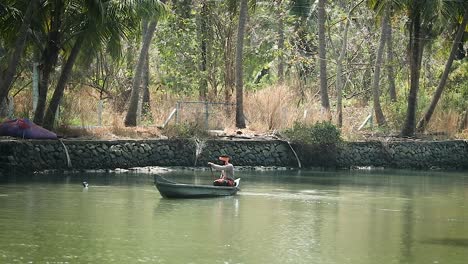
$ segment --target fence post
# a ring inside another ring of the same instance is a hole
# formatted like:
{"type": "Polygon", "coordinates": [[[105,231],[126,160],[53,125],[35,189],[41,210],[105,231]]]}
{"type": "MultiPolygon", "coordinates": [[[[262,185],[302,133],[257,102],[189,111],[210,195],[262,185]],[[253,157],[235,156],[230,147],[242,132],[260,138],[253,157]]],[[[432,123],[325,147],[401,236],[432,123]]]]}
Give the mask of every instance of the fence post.
{"type": "Polygon", "coordinates": [[[205,101],[205,125],[207,131],[209,127],[209,105],[207,101],[205,101]]]}
{"type": "Polygon", "coordinates": [[[175,123],[178,124],[179,118],[179,102],[177,102],[176,105],[175,119],[175,123]]]}

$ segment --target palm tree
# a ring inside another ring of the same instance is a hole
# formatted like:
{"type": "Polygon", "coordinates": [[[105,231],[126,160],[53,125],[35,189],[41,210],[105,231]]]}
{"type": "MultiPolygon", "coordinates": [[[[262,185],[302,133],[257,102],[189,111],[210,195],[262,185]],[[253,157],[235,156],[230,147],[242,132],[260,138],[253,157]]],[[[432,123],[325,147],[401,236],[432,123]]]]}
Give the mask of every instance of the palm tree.
{"type": "Polygon", "coordinates": [[[141,46],[138,62],[134,74],[135,74],[132,83],[132,87],[129,106],[124,122],[125,126],[137,126],[137,112],[138,104],[140,96],[140,87],[142,79],[143,71],[150,44],[154,34],[156,28],[157,22],[156,20],[152,20],[149,24],[147,29],[146,34],[143,39],[142,48],[141,46]]]}
{"type": "Polygon", "coordinates": [[[157,25],[157,19],[165,13],[164,5],[161,5],[166,1],[154,1],[152,9],[147,6],[142,6],[143,8],[139,13],[150,20],[144,37],[137,63],[135,68],[132,82],[132,86],[128,110],[124,122],[125,126],[137,126],[137,111],[139,103],[140,97],[140,90],[143,77],[144,78],[143,73],[145,69],[145,65],[147,61],[149,48],[157,25]]]}
{"type": "MultiPolygon", "coordinates": [[[[141,112],[139,115],[141,114],[145,116],[151,116],[150,102],[149,81],[150,83],[149,60],[149,51],[146,55],[145,65],[144,66],[142,78],[142,90],[143,94],[142,97],[142,101],[140,105],[141,107],[141,112]]],[[[149,21],[145,20],[143,25],[142,36],[144,37],[146,34],[148,27],[148,22],[149,21]]]]}
{"type": "Polygon", "coordinates": [[[422,15],[420,9],[423,5],[422,0],[414,0],[410,10],[412,11],[409,16],[410,20],[410,90],[408,95],[407,104],[407,112],[406,117],[403,128],[401,134],[403,136],[414,136],[416,121],[417,97],[419,88],[420,66],[420,57],[422,52],[421,45],[421,41],[419,41],[422,37],[421,27],[422,21],[422,15]]]}
{"type": "Polygon", "coordinates": [[[386,59],[387,67],[387,74],[389,86],[389,92],[390,98],[392,102],[396,102],[397,100],[396,88],[395,83],[395,79],[393,61],[393,46],[392,27],[390,15],[391,15],[391,9],[392,8],[388,7],[386,9],[387,23],[385,26],[385,37],[386,35],[385,41],[387,48],[387,55],[386,59]]]}
{"type": "Polygon", "coordinates": [[[203,0],[201,4],[201,8],[200,13],[198,31],[198,35],[200,39],[200,43],[201,61],[199,67],[200,72],[201,76],[199,84],[199,96],[201,100],[206,100],[208,91],[208,76],[207,72],[208,56],[208,31],[209,29],[207,19],[208,21],[208,5],[206,1],[207,0],[203,0]]]}
{"type": "Polygon", "coordinates": [[[56,113],[58,109],[60,101],[63,96],[64,91],[69,77],[70,76],[77,57],[81,49],[81,47],[85,39],[83,35],[80,35],[75,42],[69,56],[68,57],[60,75],[57,85],[54,91],[53,95],[46,112],[43,123],[43,127],[47,129],[53,129],[56,113]]]}
{"type": "Polygon", "coordinates": [[[383,15],[381,23],[381,33],[374,69],[374,75],[372,84],[373,98],[373,105],[376,119],[378,126],[382,126],[386,123],[385,119],[380,103],[380,95],[379,86],[381,66],[383,59],[383,54],[385,45],[386,35],[385,37],[386,26],[389,16],[387,15],[383,15]]]}
{"type": "MultiPolygon", "coordinates": [[[[14,44],[14,51],[11,55],[8,61],[8,65],[4,73],[0,71],[0,102],[2,102],[8,95],[18,65],[25,46],[31,21],[37,8],[39,0],[30,1],[24,14],[23,19],[21,26],[18,31],[16,40],[14,44]]],[[[0,19],[1,23],[10,23],[6,18],[6,9],[3,14],[0,19]]],[[[8,25],[2,25],[3,27],[8,25]]],[[[6,8],[4,5],[4,10],[6,8]]]]}
{"type": "Polygon", "coordinates": [[[50,26],[43,26],[42,29],[47,36],[47,40],[41,53],[41,59],[39,69],[40,69],[39,88],[38,86],[39,95],[36,108],[34,115],[34,122],[39,125],[42,125],[46,106],[46,102],[50,77],[54,70],[58,59],[60,50],[62,47],[63,36],[66,30],[62,28],[65,10],[65,5],[64,0],[57,0],[55,1],[51,1],[41,10],[45,20],[50,20],[50,26]]]}
{"type": "Polygon", "coordinates": [[[278,60],[278,80],[281,85],[284,81],[284,68],[285,64],[284,55],[285,42],[284,29],[284,11],[282,6],[283,0],[277,0],[276,4],[277,12],[279,17],[278,22],[278,49],[279,53],[278,60]]]}
{"type": "Polygon", "coordinates": [[[245,119],[243,109],[243,47],[245,28],[248,12],[247,0],[241,0],[240,7],[239,19],[238,28],[237,45],[236,52],[236,110],[236,128],[246,128],[245,119]]]}
{"type": "Polygon", "coordinates": [[[431,103],[429,107],[423,116],[418,123],[417,128],[417,132],[423,132],[426,128],[433,114],[444,89],[455,55],[458,49],[458,46],[465,32],[465,29],[468,22],[468,5],[465,3],[465,9],[462,21],[458,29],[454,40],[452,45],[450,54],[445,66],[445,68],[437,88],[433,96],[431,103]]]}
{"type": "Polygon", "coordinates": [[[429,30],[433,25],[437,25],[438,20],[446,16],[451,13],[446,9],[449,5],[445,1],[432,0],[428,1],[420,0],[408,0],[406,3],[405,8],[408,13],[409,21],[409,30],[410,38],[409,42],[410,66],[410,88],[407,101],[407,111],[405,121],[401,133],[402,136],[410,137],[414,136],[416,128],[416,115],[419,84],[421,65],[421,61],[423,50],[423,43],[425,31],[429,30]]]}
{"type": "MultiPolygon", "coordinates": [[[[75,12],[75,17],[69,17],[70,21],[67,23],[72,31],[69,38],[71,41],[75,40],[61,73],[45,116],[44,121],[44,127],[52,129],[54,124],[56,113],[72,70],[82,46],[86,46],[86,50],[92,53],[105,49],[115,58],[120,57],[122,48],[121,40],[130,34],[130,32],[139,30],[139,23],[134,23],[134,21],[140,20],[141,10],[151,10],[150,13],[162,11],[160,2],[151,0],[145,1],[129,1],[124,4],[104,0],[94,2],[78,2],[83,4],[79,10],[83,12],[75,12]]],[[[75,8],[80,7],[76,2],[75,8]]]]}
{"type": "Polygon", "coordinates": [[[326,0],[318,0],[318,7],[317,5],[318,13],[318,19],[319,51],[320,75],[320,89],[322,110],[326,115],[329,120],[331,119],[330,110],[330,106],[328,94],[327,81],[327,74],[326,51],[325,26],[326,15],[325,10],[325,4],[326,0]]]}
{"type": "Polygon", "coordinates": [[[343,60],[345,59],[347,51],[348,33],[350,24],[351,16],[353,12],[360,4],[364,2],[364,0],[361,0],[349,10],[346,18],[345,19],[345,27],[343,32],[342,45],[341,50],[336,61],[337,66],[336,67],[336,81],[337,103],[337,126],[342,127],[343,116],[342,115],[342,100],[343,78],[343,60]]]}

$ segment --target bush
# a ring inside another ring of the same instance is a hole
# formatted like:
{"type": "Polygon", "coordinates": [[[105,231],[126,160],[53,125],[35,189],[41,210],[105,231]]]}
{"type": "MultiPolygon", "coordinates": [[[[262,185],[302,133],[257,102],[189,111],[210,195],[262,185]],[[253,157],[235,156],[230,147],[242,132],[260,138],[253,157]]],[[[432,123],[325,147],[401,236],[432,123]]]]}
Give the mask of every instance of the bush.
{"type": "Polygon", "coordinates": [[[334,125],[330,122],[324,121],[322,122],[318,122],[312,125],[307,125],[299,122],[295,122],[292,128],[286,129],[283,134],[291,141],[296,143],[317,144],[337,144],[342,142],[341,133],[339,129],[334,125]]]}

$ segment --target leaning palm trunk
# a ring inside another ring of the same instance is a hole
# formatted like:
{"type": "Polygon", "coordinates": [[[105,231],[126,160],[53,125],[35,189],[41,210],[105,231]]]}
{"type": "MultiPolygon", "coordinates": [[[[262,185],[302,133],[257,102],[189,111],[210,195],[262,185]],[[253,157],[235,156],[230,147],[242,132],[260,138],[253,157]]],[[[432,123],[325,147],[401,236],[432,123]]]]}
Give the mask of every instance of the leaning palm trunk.
{"type": "Polygon", "coordinates": [[[14,78],[15,73],[25,46],[26,41],[28,33],[28,29],[30,25],[33,15],[34,10],[36,10],[36,5],[38,2],[38,0],[32,0],[29,4],[26,10],[23,21],[18,33],[18,36],[15,42],[15,49],[10,59],[4,76],[0,76],[0,102],[3,102],[7,96],[14,78]]]}
{"type": "Polygon", "coordinates": [[[318,20],[319,42],[319,51],[320,73],[320,87],[321,101],[322,109],[329,120],[331,119],[327,84],[326,55],[326,49],[325,26],[325,4],[326,0],[318,0],[318,20]]]}
{"type": "Polygon", "coordinates": [[[152,20],[148,26],[147,32],[143,40],[143,43],[141,48],[137,65],[134,74],[132,85],[132,89],[130,99],[129,108],[124,122],[125,126],[136,126],[138,104],[140,96],[140,87],[142,79],[144,66],[148,52],[150,44],[156,28],[157,22],[152,20]]]}
{"type": "Polygon", "coordinates": [[[243,109],[243,44],[244,40],[245,26],[247,18],[247,0],[241,0],[239,20],[238,31],[237,43],[236,56],[236,128],[244,128],[246,127],[244,114],[243,109]]]}
{"type": "Polygon", "coordinates": [[[70,54],[63,68],[59,79],[48,108],[45,115],[44,119],[43,126],[48,129],[53,129],[55,121],[55,117],[66,86],[68,80],[70,76],[77,57],[81,49],[84,40],[84,36],[81,34],[75,42],[70,54]]]}
{"type": "Polygon", "coordinates": [[[382,127],[386,123],[385,119],[380,103],[380,93],[379,86],[381,66],[383,59],[383,55],[385,44],[386,37],[385,32],[388,17],[389,16],[385,15],[382,20],[381,33],[379,45],[374,69],[374,74],[372,86],[373,96],[373,105],[377,124],[382,127]]]}
{"type": "Polygon", "coordinates": [[[468,20],[468,7],[464,14],[463,20],[457,31],[454,42],[453,42],[450,54],[445,66],[445,68],[437,88],[433,97],[430,105],[423,117],[419,120],[417,127],[417,132],[423,132],[426,128],[434,112],[438,102],[444,89],[454,58],[457,51],[458,46],[463,36],[468,20]]]}

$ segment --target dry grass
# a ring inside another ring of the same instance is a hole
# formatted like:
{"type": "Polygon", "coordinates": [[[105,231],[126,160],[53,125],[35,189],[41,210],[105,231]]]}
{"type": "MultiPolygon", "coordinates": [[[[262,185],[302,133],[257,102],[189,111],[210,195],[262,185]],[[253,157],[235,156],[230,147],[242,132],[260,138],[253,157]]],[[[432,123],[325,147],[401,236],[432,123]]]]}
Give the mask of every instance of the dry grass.
{"type": "Polygon", "coordinates": [[[442,132],[450,136],[456,135],[458,132],[461,116],[459,115],[455,112],[451,110],[447,111],[438,111],[436,110],[432,117],[427,130],[429,131],[436,132],[442,132]]]}
{"type": "Polygon", "coordinates": [[[263,131],[281,130],[291,126],[297,121],[309,124],[324,120],[324,115],[322,114],[319,102],[315,99],[313,94],[307,92],[302,96],[298,96],[292,88],[287,86],[272,86],[246,95],[245,104],[245,111],[248,121],[248,125],[252,130],[263,131]]]}
{"type": "MultiPolygon", "coordinates": [[[[60,128],[57,133],[72,137],[112,139],[139,138],[156,138],[164,135],[164,131],[157,127],[162,125],[178,101],[199,101],[196,97],[184,97],[162,92],[156,92],[151,95],[151,118],[143,119],[140,126],[133,128],[128,128],[124,126],[125,109],[120,109],[109,100],[104,103],[102,115],[102,126],[98,126],[98,113],[99,96],[97,92],[90,88],[83,87],[68,92],[63,101],[63,105],[60,117],[60,128]]],[[[324,120],[324,116],[321,111],[320,103],[316,93],[308,92],[300,96],[295,87],[280,85],[246,93],[244,101],[244,111],[247,122],[247,128],[242,130],[243,134],[253,135],[258,134],[267,134],[290,127],[297,121],[309,124],[324,120]]],[[[363,138],[362,132],[356,131],[370,111],[369,107],[349,102],[343,110],[343,120],[342,135],[345,140],[357,140],[363,138]]],[[[468,138],[468,130],[457,134],[460,116],[453,111],[441,112],[437,111],[434,115],[428,131],[443,132],[451,138],[468,138]]],[[[234,134],[239,130],[235,128],[235,107],[229,108],[222,105],[214,105],[209,108],[210,115],[208,120],[210,129],[223,130],[225,134],[234,134]]],[[[181,106],[178,117],[181,122],[196,124],[200,127],[204,127],[206,123],[205,114],[205,105],[189,104],[181,106]]],[[[31,116],[31,94],[23,93],[15,98],[15,111],[18,116],[31,116]]],[[[393,131],[368,130],[363,133],[391,133],[393,131]]],[[[334,114],[336,109],[331,109],[334,114]]],[[[335,115],[332,120],[337,120],[335,115]]],[[[174,117],[170,124],[174,123],[174,117]]]]}

